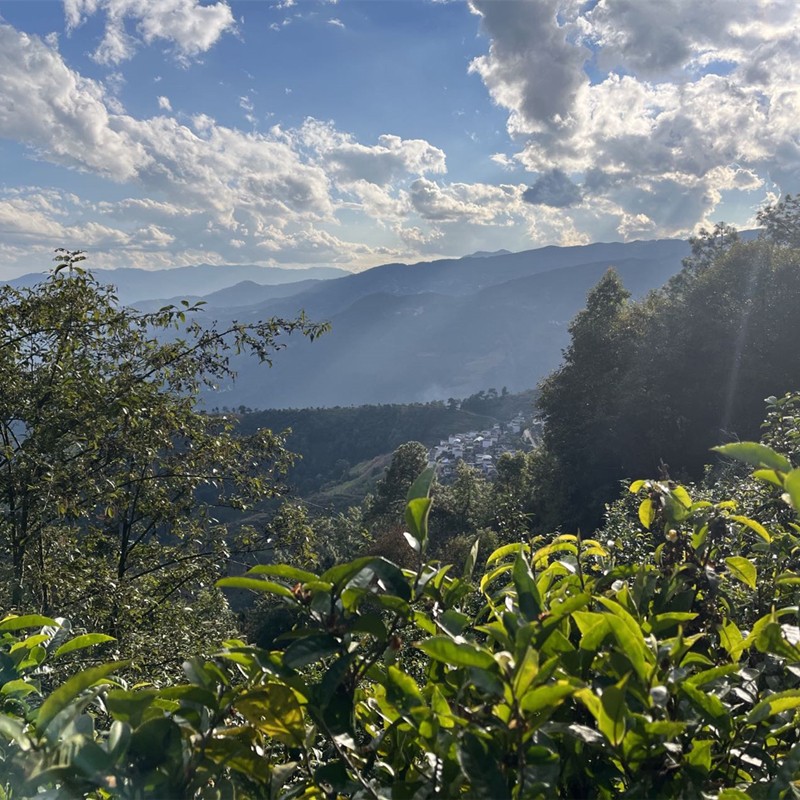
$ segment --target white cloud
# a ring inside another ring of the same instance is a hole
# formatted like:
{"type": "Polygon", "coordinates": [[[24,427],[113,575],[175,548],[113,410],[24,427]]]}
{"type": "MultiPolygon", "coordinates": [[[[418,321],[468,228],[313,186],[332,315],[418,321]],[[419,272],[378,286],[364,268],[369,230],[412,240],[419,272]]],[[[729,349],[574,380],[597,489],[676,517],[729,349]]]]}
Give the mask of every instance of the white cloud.
{"type": "Polygon", "coordinates": [[[104,89],[99,83],[82,77],[68,68],[59,54],[37,38],[18,32],[9,26],[0,24],[0,111],[0,136],[25,142],[50,161],[93,171],[116,180],[130,179],[151,160],[143,146],[132,141],[117,128],[107,106],[104,89]]]}
{"type": "Polygon", "coordinates": [[[512,159],[507,155],[503,153],[495,153],[490,156],[490,160],[494,163],[498,165],[506,171],[510,171],[514,169],[515,165],[512,159]]]}
{"type": "MultiPolygon", "coordinates": [[[[517,159],[535,175],[532,185],[541,189],[557,175],[563,189],[576,182],[615,219],[619,235],[681,235],[714,213],[725,192],[763,191],[767,180],[775,181],[785,191],[794,191],[800,176],[800,146],[796,134],[800,105],[800,8],[794,0],[759,0],[745,4],[738,0],[642,2],[638,0],[604,0],[589,5],[573,0],[544,0],[534,3],[469,0],[489,40],[488,53],[474,60],[470,69],[481,77],[495,103],[508,110],[508,131],[522,144],[517,159]]],[[[557,192],[552,196],[561,204],[565,198],[557,192]]]]}
{"type": "Polygon", "coordinates": [[[167,97],[163,96],[159,96],[157,99],[159,109],[165,110],[171,112],[172,108],[170,101],[167,97]]]}
{"type": "Polygon", "coordinates": [[[63,0],[68,30],[72,30],[84,22],[87,17],[101,12],[105,14],[105,28],[103,38],[92,56],[101,64],[117,64],[132,57],[141,40],[148,44],[162,40],[172,45],[177,57],[184,61],[210,50],[224,33],[234,29],[235,23],[230,7],[223,1],[205,5],[196,0],[63,0]],[[139,38],[132,35],[126,28],[126,20],[132,20],[139,38]]]}
{"type": "Polygon", "coordinates": [[[328,20],[328,24],[343,29],[347,26],[339,19],[337,18],[332,18],[328,20]]]}
{"type": "Polygon", "coordinates": [[[379,185],[387,183],[401,175],[441,174],[446,172],[446,153],[424,140],[416,139],[402,139],[398,136],[387,134],[379,136],[377,145],[368,146],[357,142],[351,135],[337,131],[332,124],[308,118],[299,131],[299,139],[302,144],[320,155],[330,170],[341,180],[350,181],[365,180],[379,185]]]}

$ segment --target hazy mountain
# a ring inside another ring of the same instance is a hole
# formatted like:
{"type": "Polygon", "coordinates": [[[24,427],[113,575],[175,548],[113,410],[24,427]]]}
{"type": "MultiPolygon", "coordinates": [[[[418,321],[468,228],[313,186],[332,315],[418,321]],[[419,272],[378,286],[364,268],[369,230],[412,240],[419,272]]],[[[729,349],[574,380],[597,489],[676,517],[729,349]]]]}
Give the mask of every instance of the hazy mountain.
{"type": "MultiPolygon", "coordinates": [[[[233,286],[244,281],[249,281],[261,285],[278,285],[309,280],[325,280],[350,274],[346,270],[330,267],[313,267],[297,269],[251,265],[199,265],[156,270],[146,270],[135,268],[121,268],[112,270],[92,269],[94,276],[102,283],[115,284],[121,302],[128,304],[165,298],[198,298],[233,286]]],[[[45,272],[27,274],[7,282],[13,286],[30,286],[41,281],[45,272]]],[[[255,303],[264,298],[256,298],[255,303]]]]}
{"type": "Polygon", "coordinates": [[[680,260],[689,250],[682,241],[636,242],[629,245],[592,245],[582,248],[552,248],[509,255],[407,266],[389,265],[320,284],[287,299],[272,301],[239,314],[240,321],[276,313],[292,316],[302,306],[313,319],[330,319],[333,331],[312,344],[296,338],[278,355],[271,370],[260,368],[252,361],[239,361],[240,380],[209,398],[209,405],[245,405],[257,408],[319,406],[418,401],[461,397],[492,386],[516,391],[530,388],[556,366],[569,339],[567,327],[573,316],[584,306],[587,293],[610,265],[614,266],[636,298],[661,285],[680,268],[680,260]]]}
{"type": "MultiPolygon", "coordinates": [[[[354,274],[328,267],[297,270],[251,266],[196,266],[149,272],[133,269],[94,272],[100,280],[117,284],[121,301],[148,310],[183,298],[206,300],[204,318],[245,322],[275,316],[294,318],[301,309],[314,321],[330,320],[333,330],[313,344],[295,337],[276,358],[271,371],[244,357],[235,360],[240,380],[207,398],[208,406],[299,407],[421,401],[461,397],[492,386],[517,391],[531,388],[560,362],[562,348],[569,343],[567,324],[584,305],[587,293],[609,266],[615,266],[629,290],[637,297],[659,286],[680,269],[681,259],[690,253],[688,244],[677,239],[564,247],[549,247],[517,253],[478,253],[462,258],[412,264],[388,264],[354,274]]],[[[28,275],[11,282],[19,286],[42,278],[28,275]]]]}
{"type": "Polygon", "coordinates": [[[626,243],[605,243],[568,247],[548,247],[515,253],[475,258],[447,259],[408,265],[392,263],[329,281],[322,282],[287,300],[271,301],[251,310],[255,314],[290,316],[302,307],[312,319],[328,319],[343,311],[359,298],[378,293],[408,295],[428,292],[453,296],[472,294],[488,286],[557,269],[592,263],[612,265],[624,260],[636,259],[671,263],[676,272],[683,257],[689,253],[688,243],[678,240],[655,240],[626,243]]]}
{"type": "Polygon", "coordinates": [[[320,280],[310,279],[289,283],[266,285],[259,284],[248,280],[203,296],[195,295],[180,295],[176,297],[142,301],[138,301],[134,304],[139,310],[146,311],[156,310],[161,307],[168,304],[178,304],[183,298],[193,302],[201,300],[206,304],[206,311],[210,312],[225,309],[231,309],[261,304],[268,300],[287,297],[300,293],[317,284],[320,280]]]}
{"type": "Polygon", "coordinates": [[[500,249],[495,251],[477,251],[462,257],[465,258],[483,258],[496,256],[503,255],[508,255],[512,252],[504,249],[500,249]]]}

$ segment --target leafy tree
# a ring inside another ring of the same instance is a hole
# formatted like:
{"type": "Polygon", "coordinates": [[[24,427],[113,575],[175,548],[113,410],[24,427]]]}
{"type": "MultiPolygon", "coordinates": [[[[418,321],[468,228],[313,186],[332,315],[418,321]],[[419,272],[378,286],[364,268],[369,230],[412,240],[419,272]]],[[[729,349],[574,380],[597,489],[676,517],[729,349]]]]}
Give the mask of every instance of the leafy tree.
{"type": "Polygon", "coordinates": [[[375,492],[367,502],[366,517],[368,522],[389,518],[393,520],[399,518],[405,503],[406,494],[416,478],[428,464],[428,450],[421,442],[406,442],[398,447],[394,452],[389,466],[384,477],[378,482],[375,492]]]}
{"type": "MultiPolygon", "coordinates": [[[[176,609],[190,606],[189,596],[220,604],[212,583],[229,552],[224,530],[209,513],[214,505],[241,506],[279,491],[279,478],[291,461],[280,437],[265,429],[239,438],[232,420],[199,412],[194,401],[201,386],[231,376],[228,354],[243,349],[266,362],[281,345],[277,336],[295,331],[313,337],[322,329],[303,320],[271,320],[221,329],[189,319],[200,309],[187,303],[147,314],[120,307],[111,287],[100,286],[80,265],[82,254],[61,252],[56,270],[40,284],[30,289],[0,288],[0,546],[4,555],[5,606],[31,608],[48,615],[55,607],[89,627],[132,642],[146,618],[151,629],[175,621],[176,609]]],[[[191,609],[183,612],[182,631],[197,631],[191,609]]]]}
{"type": "Polygon", "coordinates": [[[739,241],[739,234],[736,228],[723,222],[718,222],[711,231],[701,227],[699,232],[688,240],[691,247],[691,255],[683,260],[684,271],[695,276],[709,267],[724,253],[733,245],[739,241]]]}
{"type": "Polygon", "coordinates": [[[615,271],[609,270],[588,296],[586,308],[578,314],[570,326],[571,342],[564,354],[563,365],[542,383],[538,405],[545,418],[544,445],[555,455],[567,495],[556,500],[564,523],[590,527],[595,520],[585,515],[585,509],[595,506],[599,498],[616,489],[617,471],[613,452],[618,412],[614,405],[618,385],[629,364],[632,353],[631,344],[634,334],[629,325],[629,296],[615,271]],[[577,509],[581,509],[579,516],[574,515],[577,509]]]}
{"type": "Polygon", "coordinates": [[[784,198],[773,204],[769,204],[758,212],[757,219],[764,229],[763,237],[778,245],[794,248],[800,248],[800,195],[786,194],[784,198]]]}
{"type": "Polygon", "coordinates": [[[800,373],[800,354],[793,344],[800,332],[796,310],[800,294],[800,249],[792,246],[790,231],[798,222],[797,204],[790,199],[761,212],[764,234],[758,241],[740,242],[724,223],[693,241],[693,254],[679,277],[636,304],[624,299],[623,290],[604,277],[571,327],[572,339],[561,367],[543,382],[539,404],[547,420],[544,439],[548,456],[561,478],[538,492],[538,506],[559,508],[559,518],[569,526],[590,529],[599,522],[604,506],[616,493],[617,481],[635,474],[661,474],[677,478],[699,478],[714,442],[738,437],[751,438],[757,435],[764,397],[790,391],[800,373]]]}

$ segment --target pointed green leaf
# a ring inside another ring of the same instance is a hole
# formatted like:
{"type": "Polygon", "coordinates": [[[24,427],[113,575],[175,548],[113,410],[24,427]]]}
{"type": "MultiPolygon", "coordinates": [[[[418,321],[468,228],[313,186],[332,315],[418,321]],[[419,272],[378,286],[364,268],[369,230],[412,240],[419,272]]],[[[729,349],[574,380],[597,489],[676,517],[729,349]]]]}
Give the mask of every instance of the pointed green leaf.
{"type": "Polygon", "coordinates": [[[644,528],[649,530],[655,519],[656,513],[655,506],[650,498],[646,498],[640,505],[638,511],[638,517],[644,528]]]}
{"type": "Polygon", "coordinates": [[[800,707],[800,690],[794,689],[772,694],[753,707],[747,718],[749,723],[756,723],[782,712],[800,707]]]}
{"type": "Polygon", "coordinates": [[[216,586],[220,588],[245,589],[249,590],[274,594],[285,597],[294,598],[292,591],[287,587],[277,583],[256,578],[251,578],[243,576],[222,578],[216,582],[216,586]]]}
{"type": "Polygon", "coordinates": [[[71,677],[63,684],[49,695],[40,708],[36,720],[36,729],[39,735],[43,734],[52,720],[82,692],[86,689],[102,681],[115,672],[127,666],[130,661],[120,661],[105,664],[82,671],[71,677]]]}
{"type": "Polygon", "coordinates": [[[479,552],[480,542],[480,537],[477,537],[473,543],[464,565],[463,576],[464,580],[470,580],[472,576],[479,552]]]}
{"type": "Polygon", "coordinates": [[[59,627],[57,621],[49,617],[33,614],[35,615],[13,616],[6,616],[0,623],[0,632],[5,631],[14,631],[29,628],[37,628],[47,626],[52,626],[59,627]]]}
{"type": "Polygon", "coordinates": [[[760,523],[745,516],[739,515],[735,515],[730,518],[741,524],[758,534],[765,542],[770,543],[772,538],[768,531],[760,523]]]}
{"type": "Polygon", "coordinates": [[[410,532],[421,545],[426,541],[427,537],[428,517],[432,503],[431,499],[427,497],[419,497],[408,501],[405,512],[405,520],[410,532]]]}
{"type": "Polygon", "coordinates": [[[116,641],[114,637],[101,633],[83,634],[68,641],[59,647],[53,655],[54,659],[74,651],[90,647],[95,645],[112,641],[116,641]]]}
{"type": "Polygon", "coordinates": [[[274,565],[258,565],[253,567],[247,571],[246,575],[266,575],[274,577],[278,577],[302,583],[306,583],[312,581],[317,580],[318,576],[311,572],[288,565],[284,564],[278,564],[274,565]]]}
{"type": "Polygon", "coordinates": [[[756,590],[757,573],[755,565],[749,560],[741,556],[735,556],[724,559],[732,576],[738,580],[744,583],[752,589],[756,590]]]}
{"type": "Polygon", "coordinates": [[[726,457],[740,461],[755,467],[763,467],[788,473],[792,468],[791,463],[783,456],[763,444],[747,441],[749,442],[736,442],[711,448],[712,450],[726,457]]]}
{"type": "Polygon", "coordinates": [[[430,491],[435,475],[435,466],[431,465],[424,470],[416,479],[409,489],[406,499],[409,502],[418,498],[425,498],[429,497],[430,491]]]}
{"type": "Polygon", "coordinates": [[[458,637],[452,639],[446,636],[433,636],[421,642],[415,643],[416,647],[435,660],[458,667],[475,667],[492,670],[495,666],[495,660],[489,652],[458,637]]]}
{"type": "Polygon", "coordinates": [[[511,543],[503,546],[495,550],[487,559],[486,563],[487,567],[496,562],[506,557],[506,556],[515,555],[519,552],[530,554],[530,546],[524,543],[511,543]]]}

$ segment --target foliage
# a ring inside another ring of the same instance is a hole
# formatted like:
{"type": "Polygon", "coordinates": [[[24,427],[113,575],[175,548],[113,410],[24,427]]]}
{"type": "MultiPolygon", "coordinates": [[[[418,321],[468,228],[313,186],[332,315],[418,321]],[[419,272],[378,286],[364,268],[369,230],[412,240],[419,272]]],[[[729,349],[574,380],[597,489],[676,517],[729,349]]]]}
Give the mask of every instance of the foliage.
{"type": "Polygon", "coordinates": [[[760,210],[757,215],[757,220],[764,229],[763,233],[766,238],[781,245],[796,248],[800,247],[800,196],[787,194],[784,198],[760,210]]]}
{"type": "Polygon", "coordinates": [[[3,594],[0,607],[68,614],[77,626],[106,632],[117,638],[124,652],[148,659],[151,666],[206,645],[230,628],[224,601],[213,585],[231,544],[212,515],[214,506],[241,506],[276,493],[290,458],[280,437],[265,429],[237,437],[233,420],[197,412],[194,399],[201,386],[230,376],[229,354],[247,351],[266,363],[280,346],[278,336],[295,331],[313,337],[323,329],[304,320],[271,320],[221,329],[197,322],[199,306],[168,306],[151,314],[120,307],[111,287],[100,286],[80,265],[82,254],[61,252],[56,269],[41,284],[28,289],[0,288],[0,531],[3,594]],[[208,626],[194,625],[192,615],[213,609],[208,626]]]}
{"type": "Polygon", "coordinates": [[[366,499],[366,517],[369,522],[383,522],[399,518],[405,505],[406,494],[418,475],[424,470],[428,463],[428,449],[419,442],[406,442],[396,449],[385,475],[377,484],[375,493],[366,499]]]}
{"type": "Polygon", "coordinates": [[[663,289],[634,304],[612,273],[600,282],[571,326],[572,341],[561,367],[542,384],[539,404],[546,419],[544,442],[556,474],[548,489],[540,490],[539,505],[558,508],[563,524],[590,531],[599,523],[604,503],[614,497],[619,480],[638,474],[658,474],[664,468],[672,476],[700,479],[709,448],[720,441],[757,437],[765,396],[779,396],[795,387],[800,368],[800,351],[794,344],[800,332],[796,311],[800,297],[800,252],[795,235],[800,228],[800,208],[794,197],[764,209],[759,216],[764,234],[756,241],[741,242],[724,223],[692,240],[693,251],[682,272],[663,289]]]}
{"type": "Polygon", "coordinates": [[[289,479],[302,495],[306,496],[323,488],[330,482],[339,483],[351,468],[360,463],[393,451],[406,442],[415,441],[431,446],[452,434],[474,429],[489,428],[494,422],[507,420],[522,412],[530,414],[536,394],[532,391],[515,394],[490,389],[476,394],[460,402],[452,398],[447,402],[371,405],[351,407],[269,410],[243,413],[240,420],[240,427],[244,434],[262,428],[288,431],[286,446],[300,457],[292,467],[289,479]]]}
{"type": "Polygon", "coordinates": [[[416,566],[405,570],[379,556],[367,556],[320,571],[270,563],[219,583],[274,598],[294,621],[293,631],[264,649],[229,639],[215,656],[186,662],[186,682],[165,688],[130,687],[114,677],[124,664],[111,662],[77,673],[40,700],[42,670],[53,653],[54,620],[10,617],[0,622],[4,708],[0,720],[6,798],[23,798],[48,789],[64,796],[119,797],[415,798],[689,797],[793,797],[800,766],[797,716],[800,711],[800,633],[797,624],[800,473],[785,456],[765,444],[745,442],[719,447],[721,453],[756,468],[752,476],[787,509],[784,521],[744,516],[733,500],[697,500],[685,486],[666,480],[635,481],[630,487],[638,526],[651,542],[652,559],[632,564],[616,544],[565,534],[500,546],[475,578],[477,543],[459,570],[428,559],[431,470],[426,470],[408,491],[404,537],[416,566]],[[744,619],[747,597],[763,590],[767,609],[751,622],[744,619]],[[738,536],[739,554],[731,554],[729,536],[738,536]]]}

